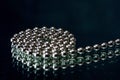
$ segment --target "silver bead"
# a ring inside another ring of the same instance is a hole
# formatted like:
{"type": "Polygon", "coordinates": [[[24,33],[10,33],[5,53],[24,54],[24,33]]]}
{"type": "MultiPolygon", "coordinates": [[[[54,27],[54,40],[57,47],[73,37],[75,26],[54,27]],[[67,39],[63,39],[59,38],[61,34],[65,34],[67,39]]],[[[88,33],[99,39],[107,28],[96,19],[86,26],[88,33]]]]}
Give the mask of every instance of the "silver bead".
{"type": "Polygon", "coordinates": [[[100,59],[99,54],[93,54],[93,62],[98,62],[99,60],[100,59]]]}
{"type": "Polygon", "coordinates": [[[101,48],[104,49],[106,49],[108,45],[108,44],[104,42],[104,43],[101,44],[101,48]]]}
{"type": "Polygon", "coordinates": [[[53,70],[58,70],[59,67],[58,64],[53,64],[52,66],[53,70]]]}
{"type": "Polygon", "coordinates": [[[77,51],[79,54],[83,54],[84,53],[84,49],[81,47],[82,48],[78,48],[77,51]]]}
{"type": "Polygon", "coordinates": [[[64,57],[68,56],[67,55],[67,52],[65,50],[61,52],[61,56],[64,57]]]}
{"type": "Polygon", "coordinates": [[[73,67],[71,68],[75,67],[76,61],[74,58],[70,58],[69,61],[70,67],[73,67]]]}
{"type": "Polygon", "coordinates": [[[112,40],[108,42],[108,46],[111,47],[115,46],[114,45],[114,40],[113,42],[112,40]]]}
{"type": "Polygon", "coordinates": [[[85,51],[89,53],[90,52],[91,52],[93,48],[90,46],[86,46],[85,49],[85,51]]]}
{"type": "Polygon", "coordinates": [[[86,55],[85,58],[85,60],[86,64],[90,64],[92,61],[92,57],[90,55],[86,55]]]}
{"type": "Polygon", "coordinates": [[[34,27],[36,28],[33,28],[33,30],[38,30],[38,27],[34,27]]]}
{"type": "Polygon", "coordinates": [[[16,39],[13,37],[9,40],[12,42],[16,39]]]}
{"type": "Polygon", "coordinates": [[[65,46],[67,47],[65,48],[70,49],[71,45],[69,44],[65,46]]]}
{"type": "Polygon", "coordinates": [[[20,35],[24,33],[24,31],[20,31],[19,34],[20,35]]]}
{"type": "Polygon", "coordinates": [[[105,52],[101,52],[100,58],[102,59],[100,60],[105,60],[107,57],[107,53],[105,52]]]}
{"type": "Polygon", "coordinates": [[[69,39],[71,40],[69,41],[75,41],[77,40],[73,37],[69,39]]]}
{"type": "Polygon", "coordinates": [[[64,31],[64,34],[67,35],[69,34],[69,31],[64,31]]]}
{"type": "Polygon", "coordinates": [[[69,34],[68,37],[71,38],[75,36],[73,34],[69,34]]]}
{"type": "Polygon", "coordinates": [[[50,30],[55,30],[55,27],[51,27],[50,30]]]}
{"type": "Polygon", "coordinates": [[[115,52],[115,56],[120,56],[120,49],[118,48],[116,50],[115,48],[114,54],[115,52]]]}
{"type": "Polygon", "coordinates": [[[85,61],[84,58],[85,57],[77,57],[77,63],[79,66],[83,65],[85,61]]]}
{"type": "Polygon", "coordinates": [[[114,56],[114,52],[112,50],[108,50],[107,56],[109,57],[107,58],[112,58],[114,56]]]}
{"type": "Polygon", "coordinates": [[[64,45],[68,44],[68,41],[64,41],[63,43],[64,45]]]}
{"type": "Polygon", "coordinates": [[[74,53],[75,51],[76,50],[72,49],[68,52],[70,52],[70,54],[74,53]]]}
{"type": "Polygon", "coordinates": [[[43,58],[46,59],[50,58],[50,54],[48,53],[43,53],[43,58]]]}
{"type": "Polygon", "coordinates": [[[97,44],[96,43],[93,47],[95,51],[98,51],[100,48],[101,47],[97,44]]]}
{"type": "Polygon", "coordinates": [[[56,30],[59,32],[63,32],[62,28],[60,28],[56,30]]]}
{"type": "Polygon", "coordinates": [[[48,64],[44,64],[43,67],[43,68],[45,71],[49,71],[49,65],[48,64]]]}
{"type": "Polygon", "coordinates": [[[32,30],[30,29],[26,29],[25,32],[30,32],[32,30]]]}
{"type": "Polygon", "coordinates": [[[120,45],[120,39],[116,39],[115,42],[116,45],[120,45]]]}
{"type": "Polygon", "coordinates": [[[14,36],[14,38],[18,36],[18,34],[14,34],[13,38],[14,36]]]}
{"type": "Polygon", "coordinates": [[[54,52],[53,54],[52,52],[52,56],[55,60],[56,59],[59,57],[58,53],[54,52]]]}

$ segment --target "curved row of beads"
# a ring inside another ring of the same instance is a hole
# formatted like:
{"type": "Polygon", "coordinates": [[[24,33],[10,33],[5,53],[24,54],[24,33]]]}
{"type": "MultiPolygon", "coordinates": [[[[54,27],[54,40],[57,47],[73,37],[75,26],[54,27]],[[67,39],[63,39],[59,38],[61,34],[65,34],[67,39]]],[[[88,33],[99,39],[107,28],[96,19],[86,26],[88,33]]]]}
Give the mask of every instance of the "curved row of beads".
{"type": "Polygon", "coordinates": [[[111,41],[113,40],[106,42],[108,43],[105,42],[99,45],[100,44],[96,44],[92,46],[87,46],[84,48],[78,48],[77,51],[77,55],[81,57],[77,57],[80,59],[81,63],[77,63],[80,65],[81,65],[85,62],[81,60],[83,60],[83,58],[89,61],[85,63],[90,64],[92,62],[98,62],[100,60],[104,60],[108,58],[112,58],[114,56],[119,56],[120,54],[119,55],[120,51],[120,39],[116,39],[115,41],[111,41]]]}
{"type": "Polygon", "coordinates": [[[90,52],[94,50],[95,51],[104,50],[108,48],[119,47],[120,45],[120,39],[115,39],[117,40],[113,41],[112,40],[106,43],[106,42],[103,43],[99,45],[100,44],[96,44],[93,46],[87,46],[84,48],[78,48],[77,51],[79,54],[83,54],[85,52],[89,53],[90,52]]]}

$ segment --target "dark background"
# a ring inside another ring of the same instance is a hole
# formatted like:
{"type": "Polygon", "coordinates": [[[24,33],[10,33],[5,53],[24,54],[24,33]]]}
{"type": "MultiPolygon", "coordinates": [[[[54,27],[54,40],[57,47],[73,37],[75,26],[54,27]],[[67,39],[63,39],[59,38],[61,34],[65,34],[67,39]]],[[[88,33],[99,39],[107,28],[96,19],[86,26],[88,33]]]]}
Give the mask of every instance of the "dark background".
{"type": "MultiPolygon", "coordinates": [[[[77,40],[77,47],[80,46],[92,45],[96,43],[101,43],[105,41],[112,40],[119,38],[120,34],[120,7],[120,1],[118,0],[7,0],[1,0],[0,3],[0,37],[1,35],[0,42],[0,47],[1,51],[0,56],[0,80],[5,79],[9,79],[16,80],[20,77],[16,76],[16,74],[20,74],[16,71],[15,72],[13,67],[12,69],[11,59],[10,46],[10,39],[13,35],[13,34],[17,33],[22,30],[24,30],[28,28],[33,28],[36,26],[40,27],[45,26],[49,27],[54,26],[57,28],[62,28],[69,31],[74,34],[77,40]]],[[[119,78],[119,69],[118,64],[114,65],[108,66],[112,68],[109,69],[105,68],[106,69],[101,72],[97,71],[94,69],[92,70],[96,75],[101,77],[104,80],[109,80],[105,77],[110,77],[109,79],[111,80],[115,80],[114,77],[117,79],[118,76],[119,78]],[[109,75],[103,75],[104,72],[109,75]],[[107,73],[111,73],[110,75],[107,73]]],[[[90,76],[91,72],[87,71],[83,74],[81,73],[85,78],[86,76],[84,75],[89,75],[90,79],[91,80],[95,79],[94,78],[90,77],[95,75],[94,74],[90,76]]],[[[72,74],[73,76],[80,76],[79,73],[76,75],[77,74],[72,74]]],[[[74,77],[70,78],[69,77],[67,78],[71,79],[74,77]]],[[[74,79],[78,80],[77,78],[74,79]]]]}

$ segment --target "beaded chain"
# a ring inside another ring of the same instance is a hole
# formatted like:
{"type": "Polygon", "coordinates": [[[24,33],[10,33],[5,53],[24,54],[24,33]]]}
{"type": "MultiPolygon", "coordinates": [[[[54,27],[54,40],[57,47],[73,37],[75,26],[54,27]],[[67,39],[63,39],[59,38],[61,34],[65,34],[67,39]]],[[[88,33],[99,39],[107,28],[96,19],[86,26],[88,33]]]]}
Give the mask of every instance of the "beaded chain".
{"type": "Polygon", "coordinates": [[[81,47],[77,49],[76,48],[76,40],[74,36],[74,35],[67,31],[62,30],[61,28],[57,29],[53,27],[49,28],[44,27],[40,28],[36,27],[32,29],[28,29],[24,31],[19,32],[19,33],[14,35],[11,39],[11,49],[12,57],[19,61],[30,68],[35,68],[33,69],[39,70],[42,68],[47,71],[48,70],[52,68],[53,70],[57,70],[60,68],[64,69],[68,67],[75,67],[73,66],[78,65],[80,66],[84,64],[89,64],[93,62],[103,61],[109,58],[111,58],[116,57],[120,55],[120,39],[113,40],[100,44],[96,44],[92,46],[86,46],[85,48],[81,47]]]}

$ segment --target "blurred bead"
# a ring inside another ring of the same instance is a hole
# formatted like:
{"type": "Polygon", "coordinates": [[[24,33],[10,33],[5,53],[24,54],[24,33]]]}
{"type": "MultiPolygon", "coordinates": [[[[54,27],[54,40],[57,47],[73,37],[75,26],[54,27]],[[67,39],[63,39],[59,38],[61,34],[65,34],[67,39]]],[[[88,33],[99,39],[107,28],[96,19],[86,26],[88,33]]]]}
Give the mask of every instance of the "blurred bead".
{"type": "Polygon", "coordinates": [[[115,42],[116,45],[120,45],[120,39],[116,39],[115,42]]]}
{"type": "Polygon", "coordinates": [[[59,66],[60,65],[54,64],[52,66],[53,70],[58,70],[59,66]]]}
{"type": "Polygon", "coordinates": [[[44,64],[43,67],[44,70],[47,71],[49,70],[49,65],[48,64],[44,64]]]}
{"type": "Polygon", "coordinates": [[[55,60],[56,59],[59,57],[58,53],[54,52],[53,54],[52,52],[52,56],[55,60]]]}
{"type": "Polygon", "coordinates": [[[102,43],[101,46],[102,49],[106,49],[108,45],[107,43],[102,43]]]}
{"type": "Polygon", "coordinates": [[[20,35],[24,33],[25,32],[21,31],[19,33],[20,35]]]}
{"type": "Polygon", "coordinates": [[[51,27],[50,30],[55,30],[55,28],[53,27],[51,27]]]}
{"type": "Polygon", "coordinates": [[[90,55],[86,55],[85,58],[85,60],[86,64],[90,64],[92,61],[92,57],[90,55]]]}
{"type": "Polygon", "coordinates": [[[43,53],[43,58],[46,59],[50,58],[50,54],[48,53],[43,53]]]}
{"type": "Polygon", "coordinates": [[[69,61],[70,68],[71,66],[72,68],[75,67],[76,61],[74,58],[70,58],[69,61]]]}
{"type": "Polygon", "coordinates": [[[9,40],[12,42],[16,39],[14,37],[9,40]]]}
{"type": "Polygon", "coordinates": [[[36,28],[33,28],[33,30],[38,30],[38,27],[34,27],[36,28]]]}
{"type": "Polygon", "coordinates": [[[68,31],[64,31],[64,34],[67,35],[70,33],[68,31]]]}
{"type": "Polygon", "coordinates": [[[62,51],[61,53],[62,57],[66,57],[67,56],[67,52],[66,51],[62,51]]]}
{"type": "Polygon", "coordinates": [[[18,36],[18,34],[14,34],[13,38],[14,36],[14,38],[18,36]]]}
{"type": "Polygon", "coordinates": [[[26,29],[25,32],[30,32],[32,30],[30,29],[26,29]]]}
{"type": "Polygon", "coordinates": [[[115,48],[114,54],[115,52],[115,56],[120,56],[120,49],[118,48],[116,50],[115,48]]]}
{"type": "Polygon", "coordinates": [[[68,49],[72,46],[69,44],[65,46],[67,47],[65,48],[69,48],[68,49]]]}
{"type": "Polygon", "coordinates": [[[84,57],[77,57],[77,64],[80,66],[84,64],[84,57]]]}
{"type": "Polygon", "coordinates": [[[83,54],[84,53],[84,49],[82,48],[78,48],[77,51],[79,54],[83,54]]]}
{"type": "Polygon", "coordinates": [[[100,60],[104,60],[108,57],[107,56],[106,52],[101,52],[100,58],[102,59],[100,60]]]}
{"type": "Polygon", "coordinates": [[[70,54],[74,53],[75,51],[76,50],[72,49],[68,52],[70,52],[70,54]]]}
{"type": "Polygon", "coordinates": [[[72,37],[71,39],[70,37],[70,41],[76,41],[76,39],[72,37]]]}
{"type": "Polygon", "coordinates": [[[101,47],[97,44],[96,43],[93,47],[95,51],[98,51],[100,48],[101,47]]]}
{"type": "Polygon", "coordinates": [[[71,38],[75,36],[73,34],[69,34],[68,37],[71,38]]]}
{"type": "Polygon", "coordinates": [[[90,46],[86,46],[85,49],[85,51],[89,53],[90,52],[92,51],[92,47],[90,46]]]}
{"type": "Polygon", "coordinates": [[[93,62],[98,62],[99,60],[100,59],[99,54],[93,54],[93,62]]]}
{"type": "Polygon", "coordinates": [[[108,46],[111,47],[115,46],[114,45],[114,40],[113,42],[112,40],[108,42],[108,46]]]}
{"type": "Polygon", "coordinates": [[[112,58],[114,56],[114,52],[112,50],[108,50],[107,56],[109,57],[107,58],[112,58]]]}

